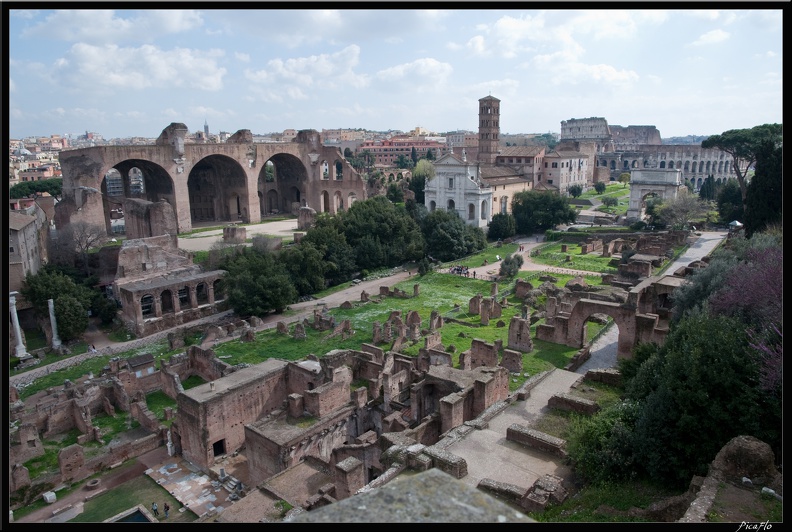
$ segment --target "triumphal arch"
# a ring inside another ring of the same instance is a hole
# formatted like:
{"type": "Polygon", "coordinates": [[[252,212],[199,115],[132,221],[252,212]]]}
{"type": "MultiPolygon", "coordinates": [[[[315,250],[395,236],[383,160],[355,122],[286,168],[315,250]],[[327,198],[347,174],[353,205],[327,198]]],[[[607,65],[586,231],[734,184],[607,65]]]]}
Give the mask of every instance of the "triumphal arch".
{"type": "Polygon", "coordinates": [[[648,196],[656,196],[661,199],[666,200],[675,199],[677,195],[687,191],[682,178],[682,171],[678,169],[637,169],[631,171],[630,184],[630,196],[628,208],[625,218],[627,222],[640,220],[645,209],[645,201],[648,196]]]}
{"type": "MultiPolygon", "coordinates": [[[[239,223],[257,223],[267,214],[297,214],[300,207],[308,206],[319,212],[335,213],[348,208],[355,200],[366,199],[365,181],[344,158],[338,147],[323,147],[319,133],[314,130],[301,130],[292,142],[272,143],[254,143],[250,130],[240,130],[223,143],[191,143],[185,141],[188,130],[184,124],[173,123],[166,127],[153,145],[101,146],[61,151],[60,160],[63,177],[63,198],[56,208],[55,225],[61,227],[79,221],[104,226],[110,235],[115,214],[121,212],[126,199],[139,199],[154,203],[164,201],[172,206],[175,225],[179,234],[190,231],[197,222],[239,223]]],[[[155,227],[151,234],[159,234],[155,227]]]]}

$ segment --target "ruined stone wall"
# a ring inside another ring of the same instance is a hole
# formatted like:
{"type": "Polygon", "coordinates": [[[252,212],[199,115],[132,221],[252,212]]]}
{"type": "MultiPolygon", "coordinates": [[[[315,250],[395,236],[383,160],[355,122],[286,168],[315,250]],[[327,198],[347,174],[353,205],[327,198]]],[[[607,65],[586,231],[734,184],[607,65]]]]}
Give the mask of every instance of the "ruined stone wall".
{"type": "MultiPolygon", "coordinates": [[[[195,345],[187,347],[186,353],[190,360],[190,365],[194,371],[208,381],[216,380],[221,377],[229,371],[230,365],[217,358],[215,352],[210,349],[204,349],[195,345]]],[[[183,380],[187,377],[182,377],[183,380]]]]}
{"type": "Polygon", "coordinates": [[[350,403],[350,390],[349,386],[350,381],[334,382],[327,383],[313,390],[306,390],[303,395],[305,409],[309,415],[317,417],[322,417],[350,403]]]}
{"type": "Polygon", "coordinates": [[[10,434],[9,459],[9,463],[14,464],[18,463],[22,464],[33,458],[43,455],[45,451],[43,444],[40,439],[35,424],[31,423],[22,423],[17,429],[10,434]]]}
{"type": "Polygon", "coordinates": [[[288,394],[301,394],[307,390],[321,385],[324,381],[324,377],[322,373],[317,374],[308,369],[293,363],[290,363],[287,368],[287,381],[288,385],[287,390],[288,394]]]}
{"type": "Polygon", "coordinates": [[[611,124],[610,128],[616,148],[631,147],[638,145],[661,145],[662,141],[659,130],[655,126],[643,125],[620,126],[611,124]]]}
{"type": "Polygon", "coordinates": [[[263,417],[282,406],[287,398],[286,365],[256,379],[234,385],[225,392],[216,394],[209,399],[200,402],[185,394],[180,394],[177,398],[177,418],[183,454],[187,459],[203,467],[207,467],[213,462],[214,456],[212,447],[215,442],[224,441],[224,453],[231,453],[239,449],[245,443],[244,430],[245,425],[263,417]]]}
{"type": "Polygon", "coordinates": [[[189,254],[177,248],[174,243],[175,236],[162,235],[142,239],[126,240],[119,251],[117,277],[126,281],[138,278],[166,275],[176,269],[183,268],[195,269],[189,254]]]}
{"type": "Polygon", "coordinates": [[[489,367],[498,365],[498,350],[496,346],[479,339],[473,339],[470,350],[470,369],[474,369],[483,366],[489,367]]]}

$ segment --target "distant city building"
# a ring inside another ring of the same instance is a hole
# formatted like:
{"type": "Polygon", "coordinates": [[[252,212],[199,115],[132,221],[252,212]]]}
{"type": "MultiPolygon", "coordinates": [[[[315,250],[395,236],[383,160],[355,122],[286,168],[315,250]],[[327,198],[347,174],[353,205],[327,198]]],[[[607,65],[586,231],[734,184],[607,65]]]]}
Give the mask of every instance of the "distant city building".
{"type": "Polygon", "coordinates": [[[375,165],[380,166],[394,166],[400,155],[410,158],[414,147],[418,157],[421,158],[426,156],[427,151],[431,150],[436,159],[449,152],[446,142],[439,142],[435,140],[427,140],[421,137],[403,136],[395,136],[390,139],[377,140],[371,141],[364,141],[357,149],[355,154],[360,156],[360,153],[367,150],[375,156],[375,165]]]}
{"type": "Polygon", "coordinates": [[[568,195],[569,186],[578,185],[585,191],[588,186],[588,167],[589,157],[585,153],[570,151],[558,151],[554,150],[545,154],[543,158],[543,170],[537,177],[537,183],[534,188],[538,190],[552,190],[563,195],[568,195]]]}

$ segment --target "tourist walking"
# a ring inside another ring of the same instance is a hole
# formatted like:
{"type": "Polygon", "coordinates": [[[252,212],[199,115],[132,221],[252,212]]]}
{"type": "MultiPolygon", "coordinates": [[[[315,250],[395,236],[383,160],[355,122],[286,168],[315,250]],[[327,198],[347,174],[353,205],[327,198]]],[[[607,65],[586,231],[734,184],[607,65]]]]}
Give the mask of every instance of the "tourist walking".
{"type": "Polygon", "coordinates": [[[169,512],[170,508],[167,502],[165,502],[163,508],[164,512],[164,516],[166,519],[169,515],[169,512]]]}
{"type": "Polygon", "coordinates": [[[159,515],[158,506],[156,503],[157,502],[152,502],[152,504],[151,509],[155,516],[157,516],[159,515]]]}

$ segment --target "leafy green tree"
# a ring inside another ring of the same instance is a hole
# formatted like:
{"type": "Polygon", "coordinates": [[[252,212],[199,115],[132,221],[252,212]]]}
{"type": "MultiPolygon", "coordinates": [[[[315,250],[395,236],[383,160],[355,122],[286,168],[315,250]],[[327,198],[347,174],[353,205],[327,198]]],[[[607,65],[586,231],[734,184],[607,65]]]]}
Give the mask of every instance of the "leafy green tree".
{"type": "Polygon", "coordinates": [[[510,278],[514,278],[519,273],[520,269],[524,262],[524,260],[522,256],[518,254],[513,254],[504,258],[501,262],[499,273],[500,276],[510,278]]]}
{"type": "Polygon", "coordinates": [[[782,222],[783,208],[782,147],[770,141],[762,142],[756,152],[756,171],[747,188],[746,208],[744,216],[744,227],[746,236],[750,238],[754,234],[761,231],[769,225],[782,222]]]}
{"type": "Polygon", "coordinates": [[[718,192],[716,201],[719,218],[722,223],[730,223],[731,221],[744,219],[744,210],[740,192],[739,185],[732,179],[728,179],[720,188],[718,192]]]}
{"type": "Polygon", "coordinates": [[[425,275],[432,270],[431,265],[426,257],[423,257],[418,263],[418,273],[421,277],[425,275]]]}
{"type": "Polygon", "coordinates": [[[374,166],[376,159],[375,155],[369,150],[365,149],[360,153],[358,157],[363,163],[363,167],[365,171],[369,171],[374,166]]]}
{"type": "Polygon", "coordinates": [[[59,335],[62,340],[67,342],[77,338],[84,332],[88,324],[88,310],[92,308],[96,292],[88,287],[77,283],[70,277],[49,265],[42,268],[36,275],[28,273],[20,291],[25,300],[31,303],[36,317],[42,322],[49,323],[49,299],[53,299],[54,309],[59,335]]]}
{"type": "Polygon", "coordinates": [[[676,229],[687,229],[694,222],[703,218],[707,212],[707,206],[694,195],[686,193],[680,194],[673,198],[666,200],[659,209],[657,214],[665,224],[676,229]]]}
{"type": "Polygon", "coordinates": [[[423,227],[423,221],[428,214],[428,210],[426,206],[422,203],[417,202],[417,200],[408,199],[405,203],[405,209],[412,219],[417,223],[419,227],[423,227]]]}
{"type": "Polygon", "coordinates": [[[221,282],[221,289],[227,296],[229,304],[234,311],[241,316],[263,316],[271,312],[281,313],[290,304],[296,302],[298,295],[297,290],[292,283],[288,272],[284,266],[275,260],[275,255],[271,253],[261,253],[251,249],[245,249],[242,253],[232,258],[225,266],[227,272],[221,282]]]}
{"type": "Polygon", "coordinates": [[[427,182],[432,180],[435,176],[436,172],[434,165],[429,161],[425,159],[420,159],[412,171],[413,180],[417,177],[423,177],[427,182]]]}
{"type": "Polygon", "coordinates": [[[422,229],[428,250],[432,258],[445,262],[463,257],[478,251],[486,247],[486,238],[481,229],[466,224],[455,211],[448,211],[444,209],[437,209],[427,215],[423,222],[422,229]]]}
{"type": "Polygon", "coordinates": [[[425,191],[426,177],[422,175],[417,176],[413,175],[409,180],[408,185],[408,189],[412,191],[415,195],[415,201],[420,204],[424,204],[425,200],[425,191]]]}
{"type": "Polygon", "coordinates": [[[348,147],[346,147],[343,154],[346,159],[349,159],[353,157],[354,155],[353,151],[348,147]]]}
{"type": "Polygon", "coordinates": [[[698,194],[700,199],[705,200],[713,201],[716,199],[720,184],[716,184],[713,176],[709,175],[705,180],[702,185],[700,189],[698,194]]]}
{"type": "Polygon", "coordinates": [[[644,211],[649,220],[650,224],[660,228],[665,227],[665,222],[659,217],[659,213],[664,201],[661,197],[654,195],[648,195],[644,201],[645,207],[644,211]]]}
{"type": "Polygon", "coordinates": [[[54,310],[56,318],[58,335],[62,341],[67,342],[80,338],[88,326],[89,322],[87,310],[83,303],[78,299],[71,295],[61,295],[54,299],[54,310]]]}
{"type": "Polygon", "coordinates": [[[733,169],[739,185],[743,207],[745,208],[747,200],[747,177],[749,169],[753,166],[756,161],[757,153],[761,150],[763,145],[768,143],[773,146],[780,146],[782,142],[782,124],[764,124],[748,129],[738,129],[726,131],[719,135],[714,135],[709,137],[701,143],[702,148],[709,149],[716,148],[732,156],[733,169]]]}
{"type": "Polygon", "coordinates": [[[568,191],[569,195],[575,198],[579,197],[582,194],[583,190],[581,185],[572,185],[568,187],[568,191]]]}
{"type": "Polygon", "coordinates": [[[411,155],[410,157],[414,165],[418,165],[417,164],[419,160],[418,154],[416,148],[413,146],[411,150],[411,155]]]}
{"type": "Polygon", "coordinates": [[[523,191],[515,194],[512,199],[512,213],[515,218],[518,234],[529,234],[550,229],[559,224],[574,224],[577,214],[574,208],[569,205],[568,199],[553,192],[523,191]]]}
{"type": "Polygon", "coordinates": [[[597,194],[601,194],[605,192],[607,187],[606,183],[601,181],[599,181],[594,184],[594,188],[597,193],[597,194]]]}
{"type": "Polygon", "coordinates": [[[329,265],[324,261],[322,252],[310,242],[300,242],[300,244],[286,247],[280,250],[277,255],[278,261],[282,263],[299,295],[306,295],[313,294],[325,288],[325,272],[329,269],[329,265]]]}
{"type": "Polygon", "coordinates": [[[343,232],[340,217],[327,215],[326,213],[317,217],[315,225],[307,231],[299,245],[311,244],[320,251],[326,267],[324,274],[331,287],[350,280],[357,268],[355,250],[349,245],[343,232]]]}
{"type": "Polygon", "coordinates": [[[514,216],[510,213],[498,213],[493,215],[492,219],[488,227],[488,231],[487,238],[492,241],[500,239],[510,238],[516,234],[516,222],[514,216]]]}
{"type": "Polygon", "coordinates": [[[556,146],[558,142],[555,137],[552,133],[546,133],[544,134],[538,135],[531,140],[536,144],[548,146],[547,147],[550,151],[556,146]]]}
{"type": "Polygon", "coordinates": [[[395,182],[389,184],[386,193],[387,198],[394,203],[400,203],[404,201],[404,193],[401,186],[395,182]]]}
{"type": "Polygon", "coordinates": [[[627,184],[629,184],[631,179],[631,174],[628,172],[624,172],[619,175],[618,180],[618,181],[622,183],[624,188],[626,188],[627,184]]]}
{"type": "Polygon", "coordinates": [[[97,294],[97,297],[95,297],[91,308],[93,314],[99,318],[102,324],[107,325],[112,324],[118,313],[118,306],[115,300],[105,297],[101,294],[97,294]]]}
{"type": "Polygon", "coordinates": [[[74,297],[83,307],[83,311],[86,315],[91,305],[93,298],[92,290],[84,286],[78,284],[70,277],[48,265],[43,268],[36,274],[28,273],[22,286],[20,292],[26,301],[30,302],[37,317],[44,319],[49,319],[49,309],[48,300],[66,296],[74,297]]]}
{"type": "Polygon", "coordinates": [[[744,327],[736,319],[700,312],[689,316],[674,327],[657,354],[655,363],[644,363],[635,379],[644,379],[649,385],[641,388],[642,395],[636,394],[636,389],[628,385],[628,398],[641,402],[640,412],[635,423],[634,437],[636,458],[653,480],[681,487],[687,485],[693,475],[706,476],[709,464],[720,449],[732,438],[739,435],[751,435],[769,443],[773,448],[780,448],[780,405],[774,405],[760,389],[758,364],[748,345],[748,338],[744,327]]]}
{"type": "Polygon", "coordinates": [[[410,169],[414,167],[415,163],[408,157],[401,153],[397,158],[395,162],[396,167],[402,169],[410,169]]]}
{"type": "Polygon", "coordinates": [[[618,204],[618,200],[615,198],[611,196],[607,196],[602,199],[602,204],[606,207],[610,209],[615,208],[618,204]]]}
{"type": "MultiPolygon", "coordinates": [[[[380,243],[384,252],[383,262],[375,267],[387,266],[392,267],[413,260],[418,260],[424,255],[424,240],[420,228],[403,206],[397,206],[383,196],[376,196],[369,199],[355,202],[350,208],[339,215],[341,217],[344,234],[349,245],[356,249],[356,257],[361,257],[358,245],[365,239],[380,243]]],[[[370,264],[370,258],[366,262],[370,264]]]]}
{"type": "Polygon", "coordinates": [[[426,160],[431,161],[435,160],[435,156],[431,148],[428,148],[426,153],[425,158],[426,160]]]}
{"type": "Polygon", "coordinates": [[[58,200],[62,198],[62,178],[52,178],[36,181],[24,181],[16,184],[9,189],[9,197],[13,199],[18,199],[30,197],[46,192],[58,200]]]}
{"type": "Polygon", "coordinates": [[[633,430],[640,408],[636,401],[623,401],[604,409],[595,416],[574,416],[570,425],[567,450],[575,471],[590,483],[621,482],[635,478],[640,470],[640,466],[636,461],[634,449],[635,444],[633,430]]]}

